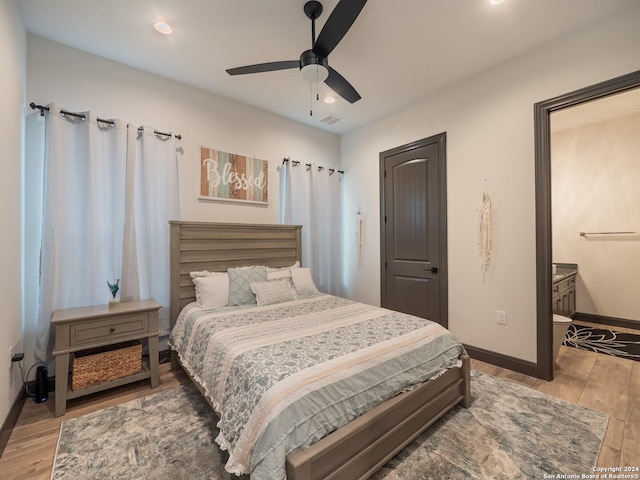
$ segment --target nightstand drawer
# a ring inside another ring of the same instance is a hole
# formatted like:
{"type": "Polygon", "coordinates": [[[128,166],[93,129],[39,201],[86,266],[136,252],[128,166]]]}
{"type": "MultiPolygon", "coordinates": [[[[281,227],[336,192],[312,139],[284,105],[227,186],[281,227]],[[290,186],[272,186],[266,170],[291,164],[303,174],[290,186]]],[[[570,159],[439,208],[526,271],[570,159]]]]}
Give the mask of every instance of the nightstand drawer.
{"type": "Polygon", "coordinates": [[[129,337],[143,334],[149,332],[149,328],[148,313],[141,314],[113,317],[107,319],[90,321],[74,324],[70,326],[70,331],[69,346],[75,346],[93,343],[107,342],[122,337],[129,337]]]}

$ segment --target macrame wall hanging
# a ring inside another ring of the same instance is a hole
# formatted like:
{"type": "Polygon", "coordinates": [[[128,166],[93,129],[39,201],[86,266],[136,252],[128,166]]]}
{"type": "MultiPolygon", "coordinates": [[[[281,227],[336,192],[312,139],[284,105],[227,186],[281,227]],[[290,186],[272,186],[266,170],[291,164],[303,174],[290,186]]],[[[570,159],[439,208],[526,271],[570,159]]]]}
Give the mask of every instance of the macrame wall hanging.
{"type": "Polygon", "coordinates": [[[485,189],[483,192],[483,198],[482,203],[478,209],[478,226],[477,247],[478,255],[480,256],[482,264],[481,265],[483,277],[483,282],[486,281],[490,263],[492,242],[491,235],[491,213],[492,207],[491,198],[487,191],[485,178],[485,189]]]}

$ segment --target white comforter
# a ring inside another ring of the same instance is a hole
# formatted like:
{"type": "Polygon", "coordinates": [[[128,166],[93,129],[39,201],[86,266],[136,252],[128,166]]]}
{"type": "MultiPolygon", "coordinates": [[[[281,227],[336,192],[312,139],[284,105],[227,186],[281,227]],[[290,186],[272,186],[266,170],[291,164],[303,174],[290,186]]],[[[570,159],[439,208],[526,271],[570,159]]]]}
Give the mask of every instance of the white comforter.
{"type": "Polygon", "coordinates": [[[290,302],[262,307],[236,307],[213,311],[204,311],[193,304],[184,308],[171,334],[170,345],[179,355],[183,366],[204,389],[209,400],[220,417],[218,443],[231,454],[225,469],[237,474],[251,473],[252,480],[285,480],[285,457],[291,450],[308,446],[400,392],[436,376],[452,366],[458,366],[463,347],[449,332],[438,324],[420,318],[327,295],[318,294],[290,302]]]}

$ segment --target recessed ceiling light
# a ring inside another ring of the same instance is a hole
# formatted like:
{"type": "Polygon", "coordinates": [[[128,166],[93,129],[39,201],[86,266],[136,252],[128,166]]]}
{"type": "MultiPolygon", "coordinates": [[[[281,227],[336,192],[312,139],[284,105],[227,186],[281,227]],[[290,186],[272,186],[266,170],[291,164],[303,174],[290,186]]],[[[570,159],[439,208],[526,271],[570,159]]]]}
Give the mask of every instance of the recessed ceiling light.
{"type": "Polygon", "coordinates": [[[324,103],[331,104],[335,103],[336,100],[335,99],[333,96],[326,96],[324,99],[324,103]]]}
{"type": "Polygon", "coordinates": [[[171,35],[169,34],[173,33],[173,28],[165,19],[159,18],[153,22],[153,27],[154,25],[155,30],[162,34],[167,35],[171,35]]]}
{"type": "Polygon", "coordinates": [[[507,0],[490,0],[490,3],[494,5],[497,5],[502,3],[506,1],[507,0]]]}

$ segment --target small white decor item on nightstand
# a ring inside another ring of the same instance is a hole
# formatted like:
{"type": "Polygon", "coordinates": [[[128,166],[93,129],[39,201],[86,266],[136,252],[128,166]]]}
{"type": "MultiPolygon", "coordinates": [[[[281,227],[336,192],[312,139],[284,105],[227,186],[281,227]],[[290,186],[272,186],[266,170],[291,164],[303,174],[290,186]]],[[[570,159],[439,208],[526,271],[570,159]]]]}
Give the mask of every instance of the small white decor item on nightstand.
{"type": "Polygon", "coordinates": [[[111,292],[112,296],[113,297],[109,299],[109,304],[110,308],[112,306],[120,303],[120,299],[116,297],[117,293],[119,290],[119,280],[118,278],[114,285],[107,280],[107,284],[111,292]]]}

